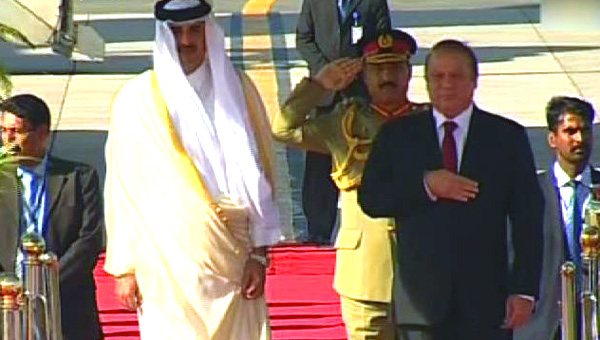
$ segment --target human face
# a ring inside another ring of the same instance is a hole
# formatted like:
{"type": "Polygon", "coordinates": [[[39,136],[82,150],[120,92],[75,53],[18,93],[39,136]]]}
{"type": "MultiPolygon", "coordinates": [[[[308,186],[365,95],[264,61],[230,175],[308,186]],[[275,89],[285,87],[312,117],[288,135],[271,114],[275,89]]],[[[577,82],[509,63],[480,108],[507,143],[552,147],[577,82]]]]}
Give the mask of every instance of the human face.
{"type": "Polygon", "coordinates": [[[19,155],[28,157],[41,158],[43,157],[46,149],[49,132],[47,125],[42,125],[35,129],[31,126],[27,120],[19,117],[9,112],[3,112],[1,121],[2,131],[2,141],[3,145],[11,144],[15,144],[20,147],[20,151],[19,155]]]}
{"type": "Polygon", "coordinates": [[[430,56],[426,74],[427,88],[431,102],[438,111],[449,118],[454,118],[469,107],[473,100],[474,91],[477,86],[477,79],[470,66],[470,62],[467,56],[455,51],[442,51],[435,52],[430,56]]]}
{"type": "Polygon", "coordinates": [[[201,66],[204,61],[206,55],[205,34],[205,21],[181,25],[170,25],[170,28],[175,38],[177,46],[180,62],[183,70],[186,75],[191,73],[201,66]]]}
{"type": "Polygon", "coordinates": [[[551,131],[548,136],[548,141],[551,148],[554,149],[557,161],[562,165],[577,169],[581,170],[588,162],[592,150],[593,140],[592,128],[591,124],[583,119],[579,116],[568,112],[562,115],[558,126],[555,131],[551,131]]]}
{"type": "Polygon", "coordinates": [[[406,97],[411,76],[411,68],[407,62],[390,62],[377,64],[367,63],[364,72],[364,81],[374,104],[385,108],[394,109],[405,103],[407,99],[406,97]]]}

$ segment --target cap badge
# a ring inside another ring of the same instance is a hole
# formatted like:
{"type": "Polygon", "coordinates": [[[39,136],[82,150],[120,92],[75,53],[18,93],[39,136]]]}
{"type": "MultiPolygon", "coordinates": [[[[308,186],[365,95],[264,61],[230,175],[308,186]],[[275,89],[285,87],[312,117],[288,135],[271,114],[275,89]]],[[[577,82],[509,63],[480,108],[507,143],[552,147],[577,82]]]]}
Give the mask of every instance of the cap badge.
{"type": "Polygon", "coordinates": [[[378,38],[377,42],[380,48],[389,48],[391,47],[393,43],[393,39],[391,35],[389,34],[381,34],[378,38]]]}

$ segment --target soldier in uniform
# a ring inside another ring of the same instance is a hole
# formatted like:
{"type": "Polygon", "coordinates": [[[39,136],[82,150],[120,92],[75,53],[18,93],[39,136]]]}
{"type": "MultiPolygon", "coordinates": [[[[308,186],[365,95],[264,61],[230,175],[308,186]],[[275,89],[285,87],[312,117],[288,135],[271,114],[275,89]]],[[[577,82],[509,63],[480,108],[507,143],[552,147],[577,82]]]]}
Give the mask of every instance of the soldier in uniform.
{"type": "Polygon", "coordinates": [[[273,119],[272,128],[276,139],[298,147],[332,155],[333,167],[331,175],[341,193],[342,206],[340,230],[336,242],[336,266],[334,287],[341,297],[342,315],[346,325],[349,339],[394,339],[395,328],[391,313],[393,274],[393,252],[396,244],[393,220],[383,218],[373,219],[363,213],[357,202],[356,190],[360,184],[364,166],[374,137],[385,121],[425,109],[426,105],[413,103],[406,97],[411,75],[410,58],[417,49],[416,41],[408,34],[399,30],[392,30],[366,40],[362,45],[362,58],[342,58],[327,64],[316,76],[303,79],[295,88],[279,112],[273,119]],[[337,104],[331,114],[315,117],[316,105],[333,91],[340,91],[352,83],[362,70],[363,80],[372,99],[370,103],[361,98],[347,98],[337,104]]]}

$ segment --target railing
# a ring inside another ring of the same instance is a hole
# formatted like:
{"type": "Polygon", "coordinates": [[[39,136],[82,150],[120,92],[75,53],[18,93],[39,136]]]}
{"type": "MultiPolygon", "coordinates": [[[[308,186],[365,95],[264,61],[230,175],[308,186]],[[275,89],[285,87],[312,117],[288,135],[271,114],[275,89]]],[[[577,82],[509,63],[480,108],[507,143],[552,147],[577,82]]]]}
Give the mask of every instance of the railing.
{"type": "Polygon", "coordinates": [[[56,255],[45,252],[45,243],[42,237],[36,233],[26,233],[21,240],[23,257],[23,281],[19,281],[13,273],[1,273],[0,278],[0,310],[2,317],[2,340],[62,340],[59,287],[58,262],[56,255]]]}

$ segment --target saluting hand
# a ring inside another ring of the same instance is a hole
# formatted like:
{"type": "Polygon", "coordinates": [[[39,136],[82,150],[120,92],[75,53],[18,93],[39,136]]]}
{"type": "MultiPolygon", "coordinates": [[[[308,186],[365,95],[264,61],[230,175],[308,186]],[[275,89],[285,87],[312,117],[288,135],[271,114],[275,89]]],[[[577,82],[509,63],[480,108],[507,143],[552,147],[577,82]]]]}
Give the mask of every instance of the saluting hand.
{"type": "Polygon", "coordinates": [[[425,174],[425,182],[432,195],[438,198],[447,199],[466,202],[475,198],[479,192],[478,183],[468,178],[456,174],[445,169],[440,169],[438,170],[430,171],[425,174]]]}
{"type": "Polygon", "coordinates": [[[362,62],[360,58],[340,58],[328,64],[321,69],[315,77],[315,80],[328,90],[334,91],[338,91],[343,89],[350,85],[362,68],[362,62]]]}

